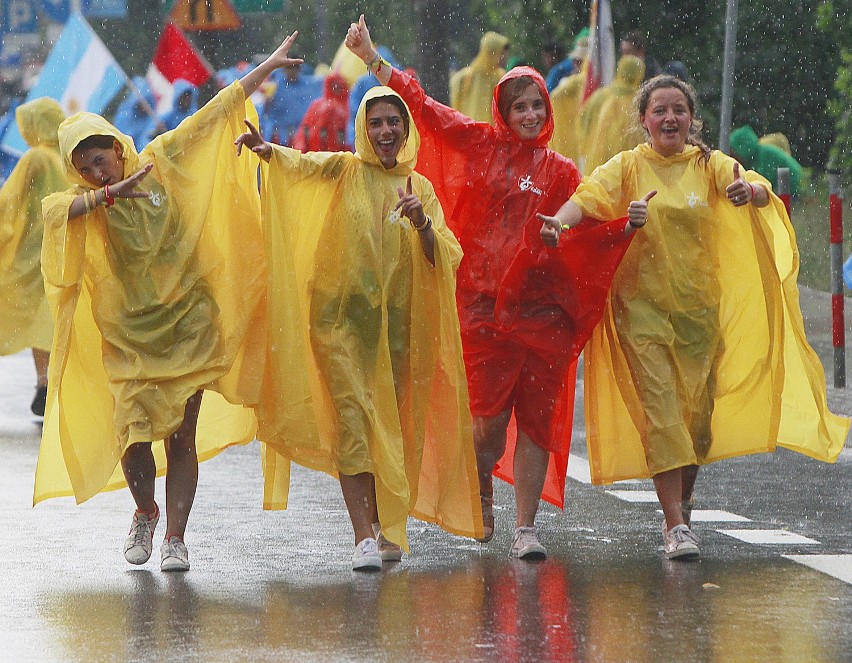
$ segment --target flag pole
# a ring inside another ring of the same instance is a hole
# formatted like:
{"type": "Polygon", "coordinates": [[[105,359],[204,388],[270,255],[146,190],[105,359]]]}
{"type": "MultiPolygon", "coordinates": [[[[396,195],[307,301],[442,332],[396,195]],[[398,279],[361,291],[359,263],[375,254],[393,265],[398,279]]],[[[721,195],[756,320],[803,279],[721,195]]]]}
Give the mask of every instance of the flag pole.
{"type": "Polygon", "coordinates": [[[738,0],[727,0],[725,22],[724,53],[722,75],[722,82],[719,139],[719,149],[723,152],[729,152],[729,139],[731,130],[732,116],[733,81],[735,66],[738,0]]]}

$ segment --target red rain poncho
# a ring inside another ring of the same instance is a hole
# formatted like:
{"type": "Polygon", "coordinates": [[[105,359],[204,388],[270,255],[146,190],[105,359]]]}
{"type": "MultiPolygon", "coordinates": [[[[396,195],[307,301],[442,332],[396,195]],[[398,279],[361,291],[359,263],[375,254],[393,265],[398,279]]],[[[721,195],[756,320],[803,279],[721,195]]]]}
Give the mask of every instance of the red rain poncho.
{"type": "MultiPolygon", "coordinates": [[[[552,454],[542,497],[561,508],[572,427],[576,361],[603,309],[613,274],[629,243],[623,234],[623,220],[602,224],[587,219],[562,237],[557,248],[546,248],[539,235],[541,224],[535,213],[554,214],[576,189],[581,176],[572,162],[546,147],[553,133],[552,111],[543,78],[532,68],[519,66],[506,74],[495,89],[492,104],[494,126],[474,120],[430,98],[410,75],[394,70],[388,86],[399,92],[411,110],[422,139],[417,169],[433,183],[450,227],[458,237],[464,253],[458,274],[457,297],[466,361],[481,349],[475,339],[479,331],[507,335],[533,353],[535,339],[569,336],[559,365],[565,366],[562,376],[552,376],[562,391],[554,395],[553,417],[543,439],[531,438],[552,454]],[[547,104],[548,118],[537,139],[522,142],[501,117],[497,104],[500,89],[506,81],[527,75],[537,83],[547,104]]],[[[495,475],[511,482],[513,478],[514,435],[511,429],[506,451],[495,470],[495,475]]],[[[489,393],[495,385],[477,379],[468,366],[468,381],[472,404],[477,394],[489,393]]]]}
{"type": "Polygon", "coordinates": [[[350,151],[352,147],[346,144],[346,133],[349,116],[348,84],[345,78],[337,73],[331,73],[325,78],[323,96],[311,103],[293,137],[292,146],[302,152],[315,151],[350,151]]]}

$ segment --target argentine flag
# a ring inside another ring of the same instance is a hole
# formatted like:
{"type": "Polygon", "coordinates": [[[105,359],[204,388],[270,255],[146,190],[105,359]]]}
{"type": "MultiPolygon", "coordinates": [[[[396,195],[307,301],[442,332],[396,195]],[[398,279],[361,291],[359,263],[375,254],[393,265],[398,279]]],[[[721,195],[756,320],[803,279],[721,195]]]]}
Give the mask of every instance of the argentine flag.
{"type": "MultiPolygon", "coordinates": [[[[127,77],[105,45],[79,13],[74,13],[69,18],[45,63],[37,83],[28,93],[27,101],[46,96],[57,100],[67,115],[84,110],[101,114],[127,81],[127,77]]],[[[3,146],[8,152],[23,154],[28,148],[13,122],[3,136],[3,146]]]]}

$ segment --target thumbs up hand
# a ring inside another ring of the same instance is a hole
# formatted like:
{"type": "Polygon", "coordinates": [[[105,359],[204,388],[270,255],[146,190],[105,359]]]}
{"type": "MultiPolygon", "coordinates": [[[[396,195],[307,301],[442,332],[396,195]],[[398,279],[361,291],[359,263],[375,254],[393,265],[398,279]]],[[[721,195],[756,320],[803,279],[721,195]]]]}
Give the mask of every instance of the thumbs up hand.
{"type": "Polygon", "coordinates": [[[628,207],[628,223],[631,228],[636,229],[642,228],[648,220],[648,202],[658,193],[656,189],[649,192],[638,201],[631,201],[628,207]]]}
{"type": "Polygon", "coordinates": [[[740,164],[735,161],[733,169],[734,180],[726,189],[726,197],[731,201],[734,206],[739,207],[747,204],[751,202],[755,195],[755,191],[754,187],[740,176],[740,164]]]}

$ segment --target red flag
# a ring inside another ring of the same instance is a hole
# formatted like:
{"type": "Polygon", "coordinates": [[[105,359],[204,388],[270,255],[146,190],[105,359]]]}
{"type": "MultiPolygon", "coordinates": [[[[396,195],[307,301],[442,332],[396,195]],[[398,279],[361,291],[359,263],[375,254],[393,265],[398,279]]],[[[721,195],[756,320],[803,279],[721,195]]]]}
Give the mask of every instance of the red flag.
{"type": "Polygon", "coordinates": [[[173,82],[179,79],[184,79],[197,86],[207,81],[213,73],[212,67],[188,40],[178,26],[168,22],[164,28],[163,33],[154,53],[146,78],[157,100],[157,111],[163,113],[171,107],[173,82]]]}

